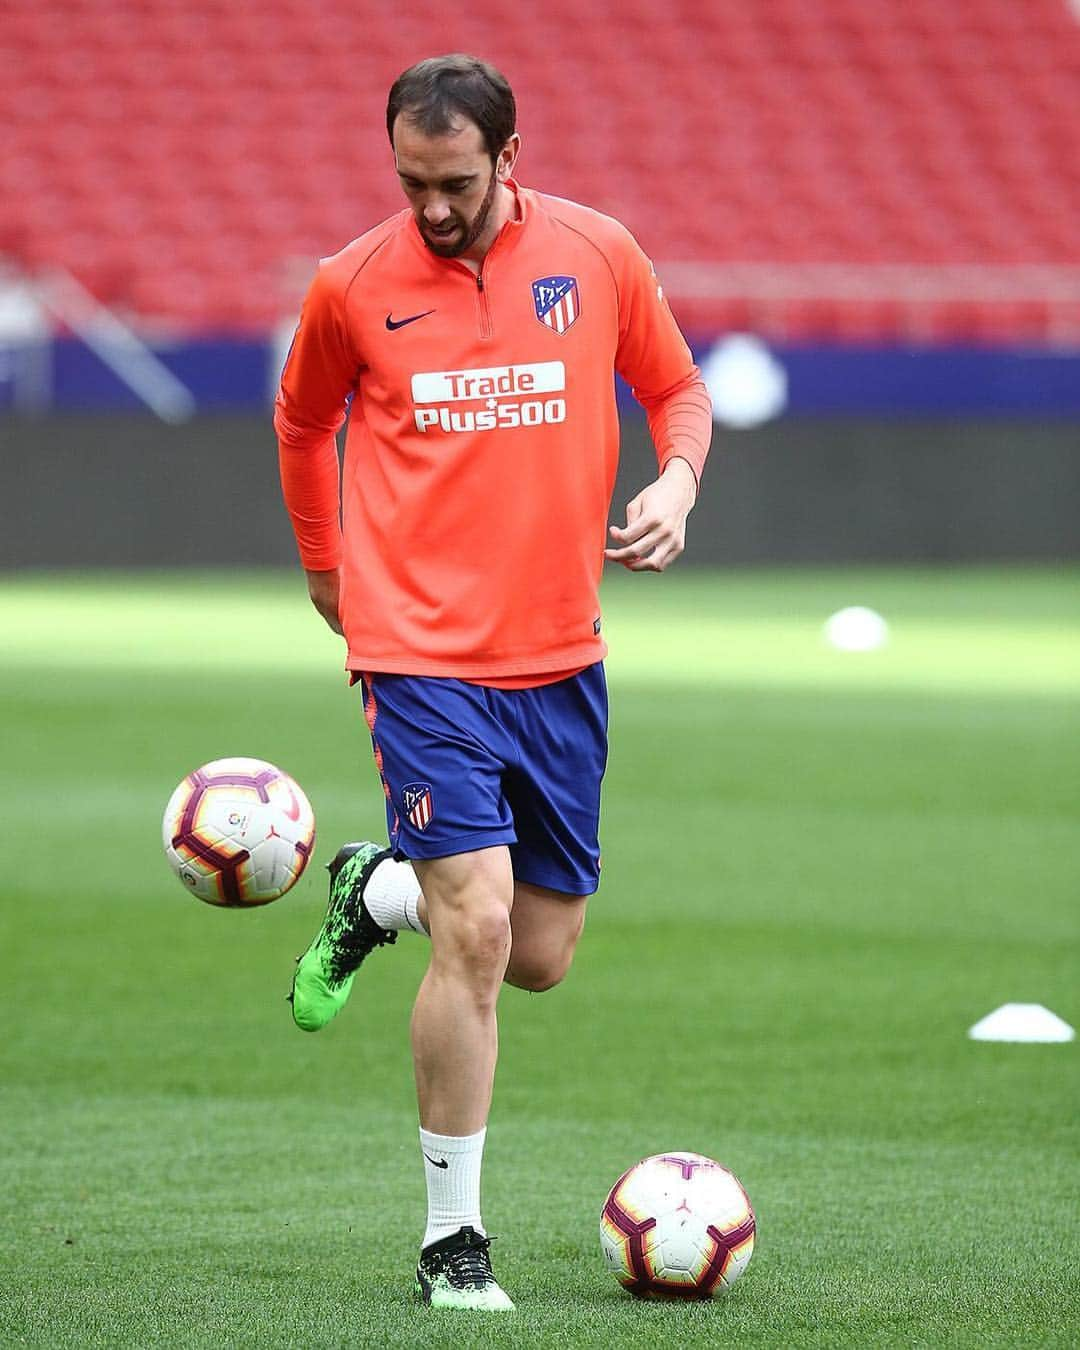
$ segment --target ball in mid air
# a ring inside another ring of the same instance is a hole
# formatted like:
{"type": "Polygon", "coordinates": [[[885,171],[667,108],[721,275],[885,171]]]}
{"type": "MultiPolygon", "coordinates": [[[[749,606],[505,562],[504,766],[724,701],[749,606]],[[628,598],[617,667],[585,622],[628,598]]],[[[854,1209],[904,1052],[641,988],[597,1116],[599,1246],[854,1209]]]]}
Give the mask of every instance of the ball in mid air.
{"type": "Polygon", "coordinates": [[[167,860],[186,888],[206,903],[226,907],[249,907],[267,904],[285,894],[301,876],[311,856],[315,835],[315,816],[304,792],[290,775],[260,759],[235,757],[211,761],[185,776],[170,798],[163,817],[163,841],[167,860]]]}

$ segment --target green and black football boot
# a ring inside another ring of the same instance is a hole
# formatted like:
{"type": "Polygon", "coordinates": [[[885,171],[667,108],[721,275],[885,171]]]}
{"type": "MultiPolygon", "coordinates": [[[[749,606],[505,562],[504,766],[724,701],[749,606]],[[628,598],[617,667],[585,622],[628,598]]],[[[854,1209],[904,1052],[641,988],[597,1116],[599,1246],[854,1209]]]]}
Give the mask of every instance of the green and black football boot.
{"type": "Polygon", "coordinates": [[[388,849],[372,842],[357,842],[344,845],[327,867],[330,877],[329,904],[322,926],[306,952],[298,958],[290,998],[295,1025],[306,1031],[317,1031],[327,1024],[347,1002],[357,970],[367,955],[376,947],[395,943],[397,932],[384,929],[373,920],[363,900],[364,888],[378,864],[393,855],[388,849]]]}
{"type": "Polygon", "coordinates": [[[417,1270],[417,1281],[424,1303],[434,1308],[442,1308],[490,1311],[513,1311],[514,1304],[497,1282],[492,1271],[489,1250],[491,1239],[478,1233],[470,1226],[465,1226],[453,1234],[422,1249],[417,1270]]]}

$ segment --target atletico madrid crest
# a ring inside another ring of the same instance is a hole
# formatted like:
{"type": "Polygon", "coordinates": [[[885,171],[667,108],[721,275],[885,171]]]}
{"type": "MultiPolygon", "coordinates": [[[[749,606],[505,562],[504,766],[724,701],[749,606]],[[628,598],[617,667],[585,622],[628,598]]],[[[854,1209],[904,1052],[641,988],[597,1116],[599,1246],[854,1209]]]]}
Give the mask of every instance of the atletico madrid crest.
{"type": "Polygon", "coordinates": [[[412,783],[404,786],[402,790],[402,797],[405,814],[414,827],[423,831],[433,818],[433,801],[431,785],[426,783],[412,783]]]}
{"type": "Polygon", "coordinates": [[[533,281],[532,290],[536,316],[546,326],[561,335],[567,331],[580,315],[579,287],[576,278],[565,276],[550,276],[533,281]]]}

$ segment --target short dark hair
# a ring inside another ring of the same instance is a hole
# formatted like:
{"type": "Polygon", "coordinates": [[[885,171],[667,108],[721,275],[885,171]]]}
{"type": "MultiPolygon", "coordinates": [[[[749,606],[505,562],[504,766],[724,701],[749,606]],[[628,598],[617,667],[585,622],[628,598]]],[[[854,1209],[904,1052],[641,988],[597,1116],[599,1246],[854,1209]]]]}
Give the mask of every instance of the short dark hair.
{"type": "Polygon", "coordinates": [[[485,146],[494,163],[516,128],[516,103],[509,83],[497,69],[476,57],[457,53],[422,60],[402,73],[391,88],[387,106],[387,129],[392,145],[394,124],[399,114],[404,112],[424,134],[430,136],[445,135],[455,130],[455,120],[464,116],[481,130],[485,146]]]}

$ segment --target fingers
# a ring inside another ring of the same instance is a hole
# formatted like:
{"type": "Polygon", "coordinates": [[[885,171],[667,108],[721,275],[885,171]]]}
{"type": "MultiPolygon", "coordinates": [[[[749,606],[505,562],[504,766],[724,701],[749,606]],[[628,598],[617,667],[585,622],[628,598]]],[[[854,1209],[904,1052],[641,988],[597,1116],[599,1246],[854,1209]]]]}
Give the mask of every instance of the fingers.
{"type": "Polygon", "coordinates": [[[611,526],[610,533],[616,545],[605,550],[605,560],[622,564],[630,571],[662,572],[683,552],[685,539],[684,529],[681,523],[668,520],[652,520],[643,515],[625,527],[611,526]]]}
{"type": "Polygon", "coordinates": [[[637,554],[627,555],[621,550],[605,550],[605,560],[619,563],[631,571],[660,573],[667,569],[682,552],[681,547],[662,554],[655,550],[651,550],[645,555],[637,554]]]}
{"type": "Polygon", "coordinates": [[[669,479],[663,474],[628,503],[625,526],[610,526],[610,533],[613,543],[605,552],[605,559],[622,565],[633,571],[663,572],[683,551],[685,542],[685,524],[691,502],[687,502],[687,495],[676,478],[669,479]]]}
{"type": "Polygon", "coordinates": [[[610,534],[622,549],[630,548],[648,535],[659,524],[659,518],[648,517],[644,515],[640,496],[628,503],[626,510],[627,525],[623,527],[613,525],[609,527],[610,534]]]}
{"type": "Polygon", "coordinates": [[[328,571],[308,571],[307,576],[309,596],[313,605],[332,631],[343,636],[343,630],[340,620],[340,578],[337,569],[328,571]]]}
{"type": "Polygon", "coordinates": [[[332,631],[339,635],[344,635],[336,605],[328,605],[325,601],[312,597],[312,602],[317,611],[332,631]]]}

